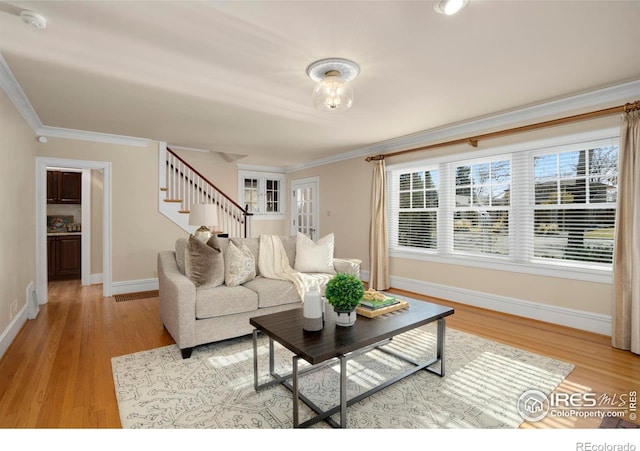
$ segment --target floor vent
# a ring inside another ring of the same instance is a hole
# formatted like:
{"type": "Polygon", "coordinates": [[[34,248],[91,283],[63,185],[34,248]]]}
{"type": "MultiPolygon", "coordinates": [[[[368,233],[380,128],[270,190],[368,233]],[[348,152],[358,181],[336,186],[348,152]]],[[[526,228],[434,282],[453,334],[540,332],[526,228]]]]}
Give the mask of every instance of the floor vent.
{"type": "Polygon", "coordinates": [[[132,293],[122,294],[114,296],[116,302],[120,302],[133,300],[144,299],[155,298],[159,296],[159,290],[150,290],[152,291],[147,291],[132,293]]]}

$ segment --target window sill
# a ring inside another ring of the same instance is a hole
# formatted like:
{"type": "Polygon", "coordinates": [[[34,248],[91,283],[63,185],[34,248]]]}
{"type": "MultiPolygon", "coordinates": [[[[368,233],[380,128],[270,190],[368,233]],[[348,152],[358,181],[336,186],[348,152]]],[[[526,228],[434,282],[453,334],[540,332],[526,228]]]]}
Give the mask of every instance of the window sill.
{"type": "Polygon", "coordinates": [[[587,267],[569,267],[551,264],[521,263],[499,258],[482,258],[466,255],[450,255],[446,256],[430,254],[424,252],[407,250],[389,250],[389,257],[445,264],[474,267],[493,270],[519,273],[584,281],[590,282],[611,284],[613,280],[612,270],[587,267]]]}

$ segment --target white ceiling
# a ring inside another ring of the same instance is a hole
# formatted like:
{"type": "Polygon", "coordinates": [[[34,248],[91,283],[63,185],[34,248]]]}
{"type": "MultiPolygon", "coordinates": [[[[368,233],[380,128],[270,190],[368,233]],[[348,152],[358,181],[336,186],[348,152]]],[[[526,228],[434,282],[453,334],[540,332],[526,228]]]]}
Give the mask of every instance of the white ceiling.
{"type": "Polygon", "coordinates": [[[430,0],[420,1],[243,1],[226,2],[120,1],[20,1],[0,3],[0,52],[44,126],[162,140],[172,145],[247,156],[239,162],[275,166],[290,166],[360,149],[386,140],[574,94],[640,79],[640,1],[505,1],[473,0],[456,16],[437,15],[430,0]],[[312,82],[305,73],[308,64],[326,57],[348,58],[360,64],[360,75],[351,83],[355,91],[354,107],[344,112],[316,112],[311,103],[312,82]],[[40,30],[25,25],[17,15],[25,8],[46,16],[47,28],[40,30]]]}

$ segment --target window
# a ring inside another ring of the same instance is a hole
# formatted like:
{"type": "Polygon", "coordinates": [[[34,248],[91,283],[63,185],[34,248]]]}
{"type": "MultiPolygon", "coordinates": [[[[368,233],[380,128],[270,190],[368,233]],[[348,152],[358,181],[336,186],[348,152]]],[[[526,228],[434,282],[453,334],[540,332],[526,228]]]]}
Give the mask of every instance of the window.
{"type": "Polygon", "coordinates": [[[509,254],[509,236],[510,188],[510,160],[500,160],[492,162],[483,161],[475,164],[463,163],[455,164],[455,206],[453,224],[453,247],[455,251],[460,251],[484,254],[509,254]]]}
{"type": "Polygon", "coordinates": [[[239,171],[240,191],[239,196],[241,200],[241,204],[246,206],[255,215],[263,215],[268,216],[283,215],[285,211],[284,206],[283,197],[284,176],[279,174],[239,171]]]}
{"type": "Polygon", "coordinates": [[[618,146],[609,146],[560,152],[545,153],[534,157],[534,191],[535,195],[534,238],[534,257],[577,261],[612,263],[617,189],[617,178],[618,146]]]}
{"type": "Polygon", "coordinates": [[[432,170],[427,169],[413,172],[402,172],[397,175],[396,188],[398,194],[397,198],[398,219],[394,226],[397,231],[398,245],[416,248],[431,249],[437,248],[438,187],[438,170],[432,170]]]}
{"type": "Polygon", "coordinates": [[[611,271],[617,192],[618,130],[606,130],[583,135],[564,137],[539,143],[521,143],[517,149],[501,148],[461,156],[455,155],[431,160],[388,167],[388,225],[391,256],[482,266],[493,265],[502,269],[550,274],[565,270],[568,277],[583,277],[577,273],[592,274],[611,271]]]}
{"type": "Polygon", "coordinates": [[[266,179],[265,178],[266,186],[265,194],[266,198],[266,207],[265,211],[268,213],[281,213],[281,204],[280,200],[281,184],[280,180],[266,179]]]}
{"type": "Polygon", "coordinates": [[[243,203],[248,210],[252,212],[257,212],[259,207],[258,200],[258,178],[244,178],[244,199],[243,203]]]}

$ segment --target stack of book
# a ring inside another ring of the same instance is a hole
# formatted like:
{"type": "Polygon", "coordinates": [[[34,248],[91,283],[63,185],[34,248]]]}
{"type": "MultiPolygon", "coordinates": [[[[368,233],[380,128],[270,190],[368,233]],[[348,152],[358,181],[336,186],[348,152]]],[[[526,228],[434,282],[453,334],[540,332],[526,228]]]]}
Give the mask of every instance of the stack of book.
{"type": "Polygon", "coordinates": [[[381,300],[366,300],[364,299],[360,301],[360,306],[366,308],[370,310],[374,310],[391,306],[400,303],[395,297],[385,296],[385,298],[381,300]]]}

